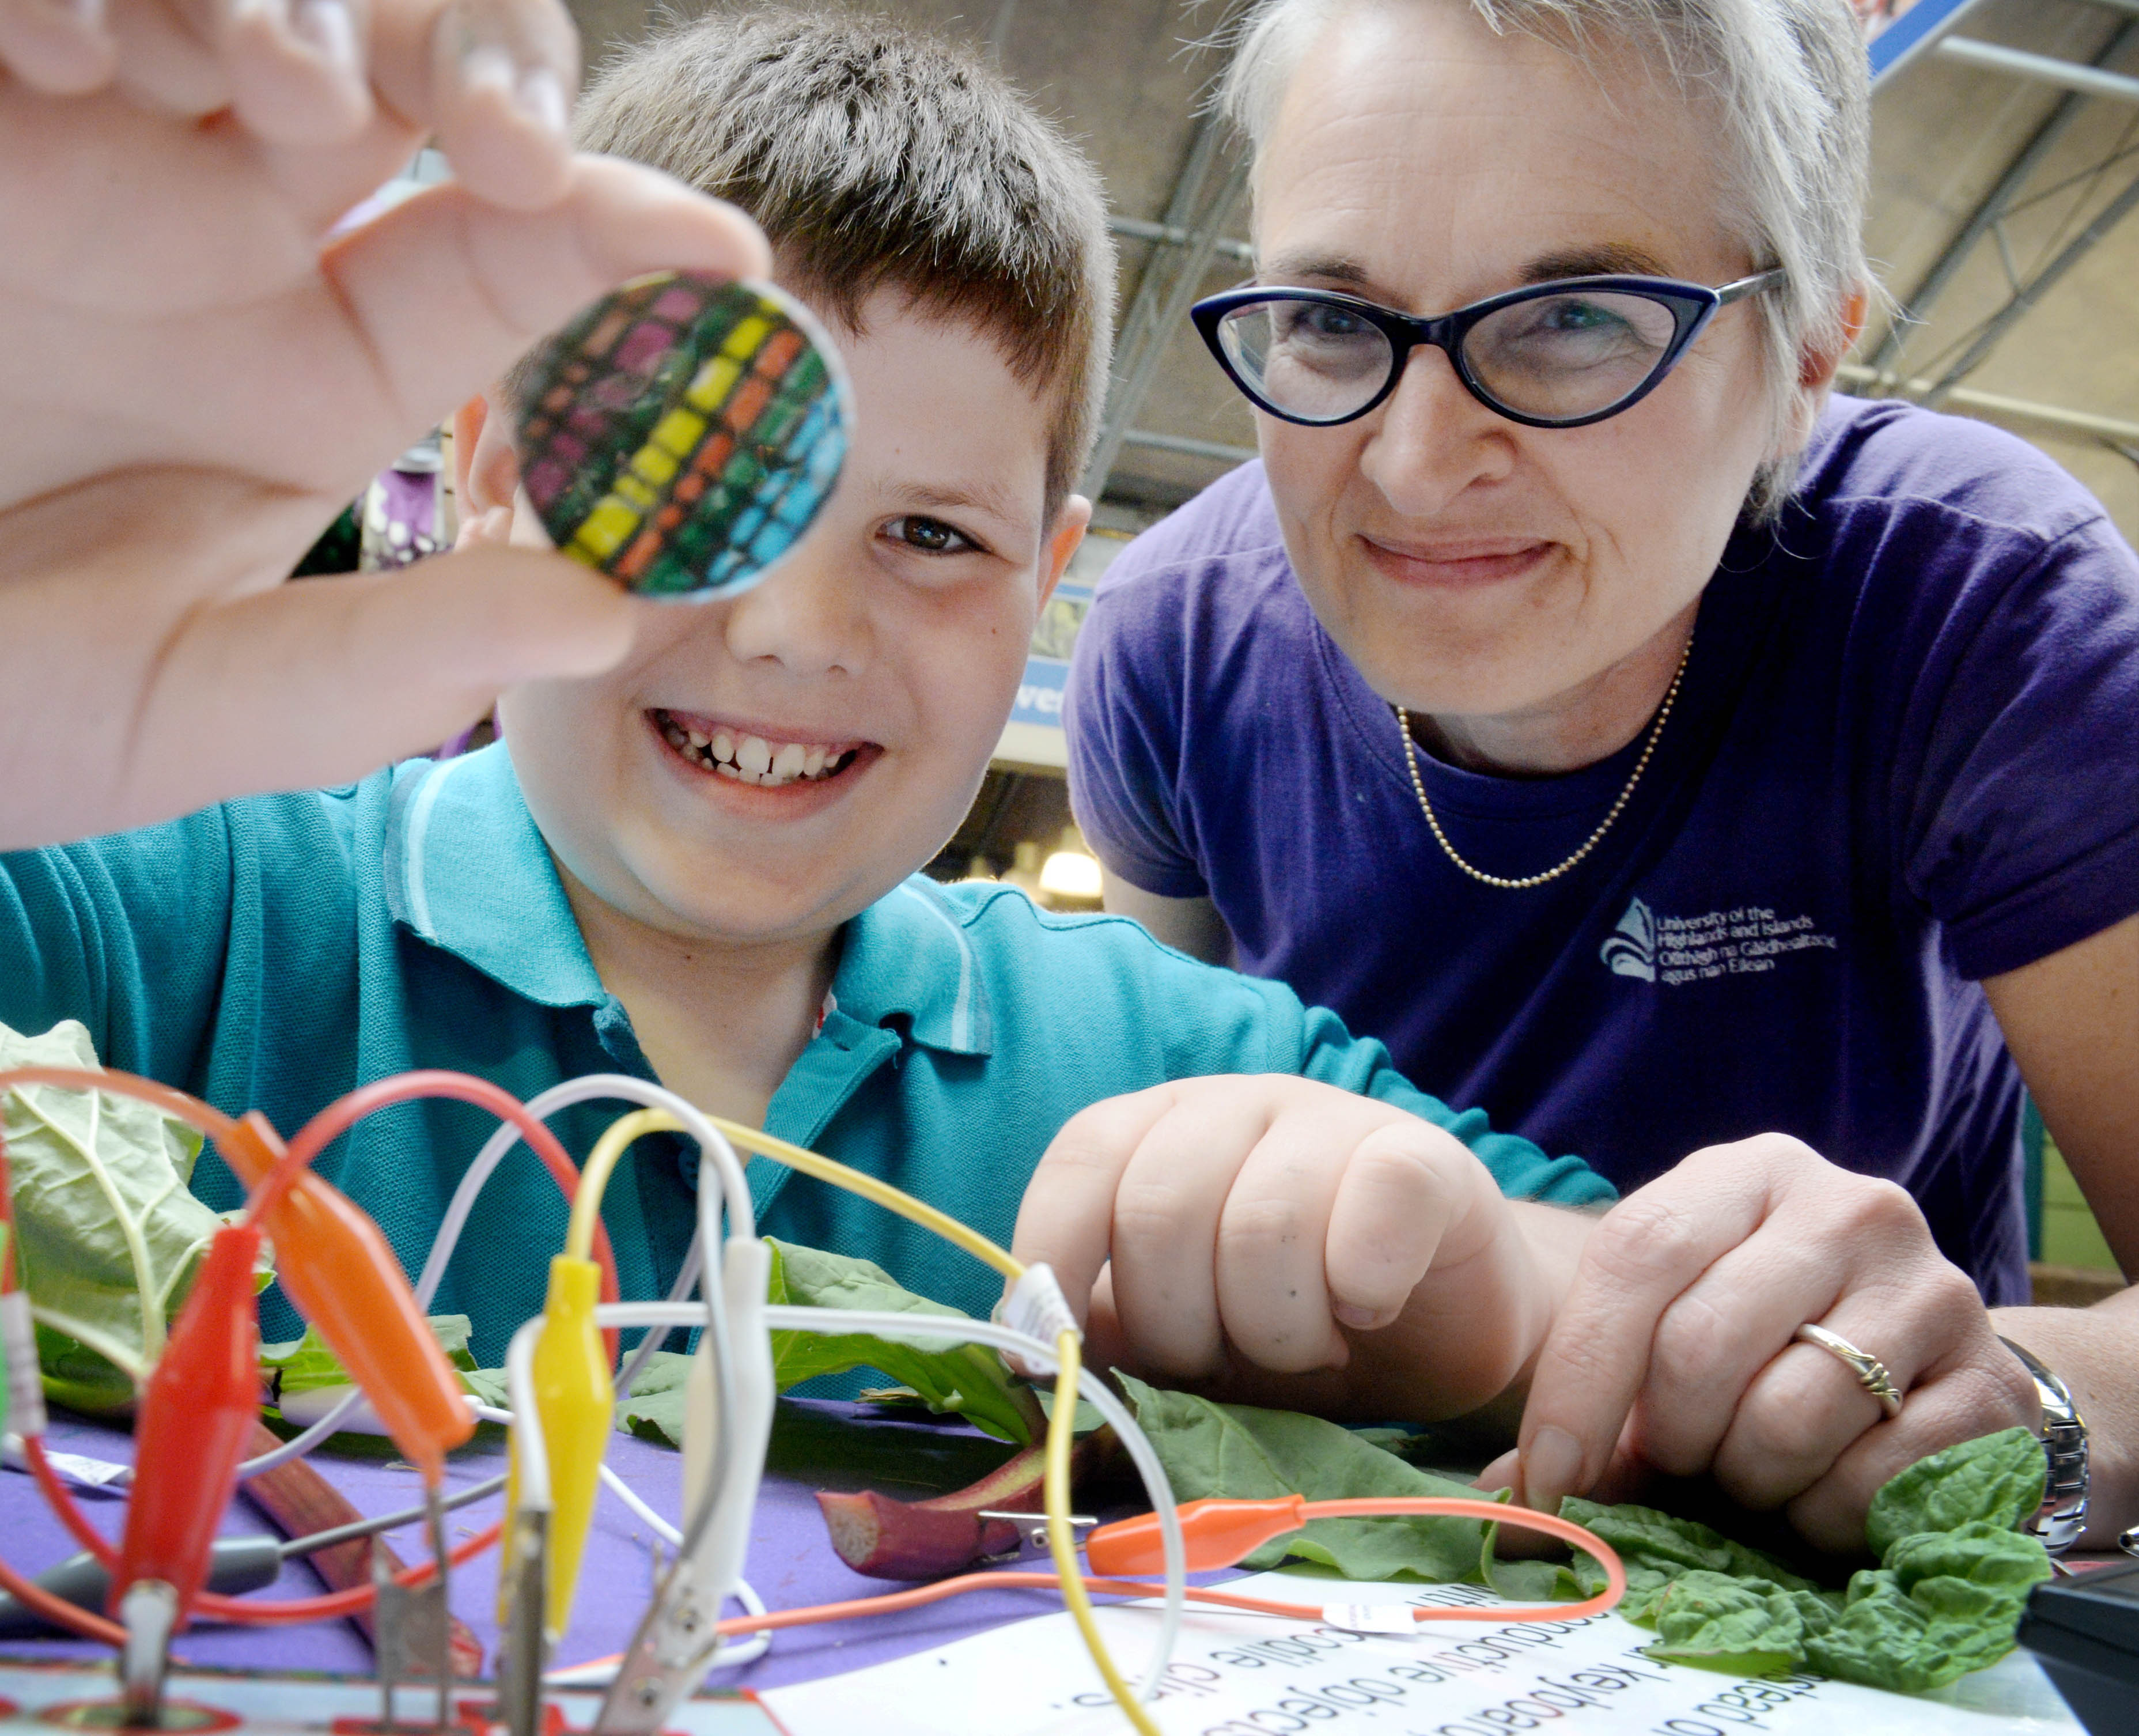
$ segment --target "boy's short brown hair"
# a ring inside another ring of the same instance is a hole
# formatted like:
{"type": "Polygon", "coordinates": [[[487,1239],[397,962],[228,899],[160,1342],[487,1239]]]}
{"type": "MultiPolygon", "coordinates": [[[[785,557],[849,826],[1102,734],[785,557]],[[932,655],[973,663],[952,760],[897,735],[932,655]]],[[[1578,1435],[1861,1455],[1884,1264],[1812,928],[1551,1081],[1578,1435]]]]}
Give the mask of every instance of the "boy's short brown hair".
{"type": "Polygon", "coordinates": [[[967,318],[996,337],[1012,371],[1039,396],[1055,400],[1046,467],[1045,518],[1050,522],[1083,466],[1104,399],[1111,338],[1114,257],[1102,189],[1094,168],[1000,73],[964,49],[880,18],[838,10],[720,8],[624,49],[600,69],[580,102],[575,130],[579,147],[646,163],[744,209],[766,230],[786,277],[859,331],[861,305],[881,286],[903,288],[920,304],[967,318]]]}

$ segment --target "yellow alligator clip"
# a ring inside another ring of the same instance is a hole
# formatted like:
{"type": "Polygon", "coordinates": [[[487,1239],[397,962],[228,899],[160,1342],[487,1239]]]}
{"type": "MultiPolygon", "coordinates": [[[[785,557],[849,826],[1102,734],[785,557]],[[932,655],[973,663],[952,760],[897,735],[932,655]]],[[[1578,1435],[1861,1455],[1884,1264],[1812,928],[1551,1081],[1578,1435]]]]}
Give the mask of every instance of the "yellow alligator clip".
{"type": "MultiPolygon", "coordinates": [[[[608,1359],[593,1316],[599,1293],[600,1269],[593,1261],[561,1253],[552,1259],[541,1329],[536,1339],[531,1360],[536,1405],[549,1465],[551,1489],[545,1627],[555,1637],[567,1630],[613,1418],[614,1392],[608,1359]]],[[[508,1519],[506,1535],[508,1547],[500,1591],[512,1584],[513,1527],[508,1519]]],[[[508,1494],[508,1516],[518,1511],[516,1459],[508,1494]]]]}

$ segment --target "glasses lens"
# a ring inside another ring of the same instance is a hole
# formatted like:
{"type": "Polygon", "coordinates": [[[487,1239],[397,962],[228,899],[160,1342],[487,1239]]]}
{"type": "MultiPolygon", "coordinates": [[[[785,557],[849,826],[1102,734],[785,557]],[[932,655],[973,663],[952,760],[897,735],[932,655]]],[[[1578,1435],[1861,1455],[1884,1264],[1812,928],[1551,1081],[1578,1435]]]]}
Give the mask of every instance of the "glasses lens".
{"type": "Polygon", "coordinates": [[[1463,358],[1471,375],[1488,394],[1513,410],[1549,419],[1583,417],[1606,409],[1637,391],[1661,366],[1676,333],[1677,321],[1669,303],[1647,296],[1611,292],[1570,291],[1533,297],[1499,309],[1472,326],[1462,344],[1463,358]]]}
{"type": "Polygon", "coordinates": [[[1392,351],[1388,338],[1378,327],[1347,307],[1329,302],[1287,299],[1246,304],[1229,311],[1218,326],[1219,339],[1231,365],[1253,395],[1287,415],[1313,422],[1336,421],[1356,413],[1380,391],[1390,372],[1392,351]]]}

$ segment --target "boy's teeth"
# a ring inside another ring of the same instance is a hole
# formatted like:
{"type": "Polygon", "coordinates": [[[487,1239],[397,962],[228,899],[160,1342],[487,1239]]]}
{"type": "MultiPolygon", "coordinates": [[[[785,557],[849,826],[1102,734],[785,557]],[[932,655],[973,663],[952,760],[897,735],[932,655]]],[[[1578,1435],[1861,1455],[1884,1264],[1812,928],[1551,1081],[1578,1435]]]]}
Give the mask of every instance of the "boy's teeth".
{"type": "Polygon", "coordinates": [[[852,760],[853,749],[835,753],[821,744],[773,743],[757,735],[735,736],[728,730],[717,728],[710,733],[681,723],[666,713],[658,714],[662,735],[678,753],[695,764],[734,780],[766,787],[781,787],[799,779],[813,779],[837,773],[852,760]]]}

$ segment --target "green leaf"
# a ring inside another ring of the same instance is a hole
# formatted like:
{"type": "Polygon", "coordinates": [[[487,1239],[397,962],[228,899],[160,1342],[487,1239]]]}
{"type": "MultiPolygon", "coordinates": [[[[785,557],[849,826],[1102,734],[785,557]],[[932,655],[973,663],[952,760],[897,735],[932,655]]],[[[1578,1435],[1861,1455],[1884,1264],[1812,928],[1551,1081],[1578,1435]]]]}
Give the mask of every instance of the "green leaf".
{"type": "MultiPolygon", "coordinates": [[[[958,1413],[992,1436],[1022,1445],[1034,1439],[1032,1400],[992,1349],[926,1335],[813,1334],[776,1330],[771,1335],[776,1385],[783,1391],[808,1379],[863,1368],[874,1369],[915,1391],[934,1411],[958,1413]]],[[[906,1291],[874,1263],[766,1238],[773,1255],[768,1299],[774,1303],[910,1314],[920,1318],[966,1319],[959,1311],[906,1291]]]]}
{"type": "Polygon", "coordinates": [[[461,1371],[462,1383],[468,1392],[486,1405],[498,1410],[509,1409],[509,1394],[506,1373],[502,1369],[486,1370],[472,1369],[461,1371]]]}
{"type": "Polygon", "coordinates": [[[615,1424],[619,1430],[658,1444],[680,1448],[683,1443],[686,1385],[692,1357],[678,1352],[657,1351],[634,1379],[629,1395],[618,1402],[615,1424]]]}
{"type": "Polygon", "coordinates": [[[1888,1554],[1888,1565],[1853,1576],[1844,1606],[1825,1631],[1807,1633],[1804,1658],[1812,1669],[1838,1679],[1911,1693],[1933,1689],[1995,1662],[2014,1648],[2016,1627],[2032,1586],[2052,1574],[2040,1542],[1992,1522],[1972,1521],[1946,1532],[1927,1532],[1900,1540],[1888,1554]]]}
{"type": "Polygon", "coordinates": [[[35,1329],[44,1391],[51,1402],[88,1415],[119,1415],[130,1412],[137,1397],[134,1380],[108,1359],[40,1322],[35,1329]]]}
{"type": "MultiPolygon", "coordinates": [[[[1270,1498],[1297,1492],[1315,1500],[1379,1495],[1480,1497],[1479,1491],[1417,1469],[1337,1424],[1293,1412],[1214,1403],[1192,1395],[1157,1389],[1116,1373],[1180,1499],[1270,1498]]],[[[1256,1552],[1242,1565],[1265,1568],[1289,1557],[1320,1562],[1354,1580],[1386,1580],[1406,1574],[1439,1582],[1480,1581],[1486,1526],[1470,1519],[1422,1518],[1372,1520],[1319,1520],[1256,1552]]]]}
{"type": "Polygon", "coordinates": [[[1659,1660],[1696,1665],[1742,1675],[1769,1675],[1788,1670],[1802,1660],[1804,1621],[1794,1600],[1800,1595],[1761,1579],[1741,1579],[1703,1569],[1691,1569],[1669,1584],[1655,1602],[1647,1618],[1660,1635],[1658,1642],[1646,1648],[1647,1655],[1659,1660]]]}
{"type": "MultiPolygon", "coordinates": [[[[308,1325],[301,1339],[261,1345],[258,1359],[264,1376],[271,1378],[277,1395],[287,1396],[323,1388],[352,1385],[351,1378],[314,1326],[308,1325]]],[[[469,1317],[457,1314],[428,1317],[426,1322],[450,1363],[464,1374],[475,1370],[475,1361],[468,1349],[472,1325],[469,1317]]]]}
{"type": "MultiPolygon", "coordinates": [[[[1814,1582],[1797,1574],[1772,1556],[1732,1541],[1706,1525],[1632,1503],[1607,1507],[1574,1496],[1563,1498],[1559,1515],[1589,1529],[1618,1552],[1628,1570],[1630,1594],[1638,1589],[1647,1600],[1683,1573],[1697,1571],[1766,1582],[1785,1590],[1812,1589],[1814,1582]]],[[[1588,1555],[1579,1555],[1574,1571],[1587,1595],[1605,1584],[1602,1568],[1588,1555]]]]}
{"type": "MultiPolygon", "coordinates": [[[[37,1319],[61,1337],[137,1378],[160,1351],[167,1322],[179,1306],[221,1219],[186,1190],[201,1140],[190,1128],[131,1098],[27,1085],[0,1094],[0,1112],[12,1170],[19,1262],[37,1319]]],[[[84,1026],[70,1020],[34,1038],[0,1026],[0,1068],[37,1065],[95,1069],[100,1065],[84,1026]]]]}
{"type": "Polygon", "coordinates": [[[2014,1530],[2037,1510],[2043,1498],[2047,1464],[2041,1444],[2027,1429],[2016,1427],[1953,1446],[1921,1460],[1890,1480],[1873,1498],[1867,1518],[1867,1543],[1882,1561],[1897,1542],[1917,1533],[1950,1531],[1975,1520],[2014,1530]]]}

